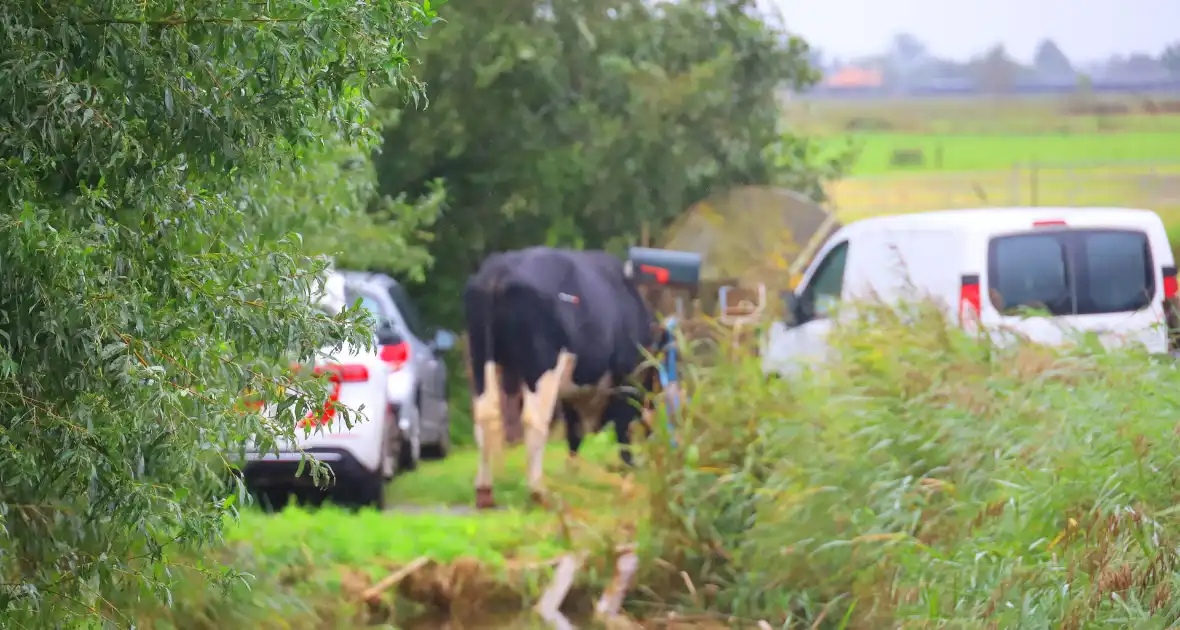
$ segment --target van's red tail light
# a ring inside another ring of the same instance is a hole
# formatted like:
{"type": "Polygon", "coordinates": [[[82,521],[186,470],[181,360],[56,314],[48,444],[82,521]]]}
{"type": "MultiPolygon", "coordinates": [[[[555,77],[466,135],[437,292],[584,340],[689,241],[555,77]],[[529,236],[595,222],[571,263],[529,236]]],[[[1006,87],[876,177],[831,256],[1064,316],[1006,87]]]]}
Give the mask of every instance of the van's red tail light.
{"type": "Polygon", "coordinates": [[[978,321],[982,306],[979,274],[966,274],[961,277],[961,283],[959,303],[959,314],[960,324],[965,326],[978,321]]]}
{"type": "Polygon", "coordinates": [[[1163,307],[1165,319],[1165,328],[1167,335],[1167,347],[1169,352],[1175,352],[1180,351],[1180,314],[1179,310],[1180,306],[1177,302],[1178,291],[1180,287],[1177,278],[1177,268],[1173,266],[1166,266],[1161,269],[1163,278],[1163,307]]]}
{"type": "Polygon", "coordinates": [[[1033,227],[1067,226],[1067,223],[1063,220],[1057,219],[1055,220],[1042,220],[1033,222],[1033,227]]]}
{"type": "Polygon", "coordinates": [[[400,370],[410,358],[410,349],[409,344],[405,342],[392,345],[385,345],[381,347],[379,354],[379,358],[390,366],[393,371],[400,370]]]}

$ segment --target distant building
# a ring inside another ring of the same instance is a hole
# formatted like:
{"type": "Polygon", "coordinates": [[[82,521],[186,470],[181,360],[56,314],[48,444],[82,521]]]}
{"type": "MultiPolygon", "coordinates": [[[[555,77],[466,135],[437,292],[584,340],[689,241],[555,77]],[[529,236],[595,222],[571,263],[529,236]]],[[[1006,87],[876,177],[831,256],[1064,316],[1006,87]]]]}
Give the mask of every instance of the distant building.
{"type": "Polygon", "coordinates": [[[882,71],[854,66],[847,66],[834,72],[823,80],[820,84],[821,88],[836,89],[855,88],[853,89],[876,88],[884,86],[884,77],[882,71]]]}

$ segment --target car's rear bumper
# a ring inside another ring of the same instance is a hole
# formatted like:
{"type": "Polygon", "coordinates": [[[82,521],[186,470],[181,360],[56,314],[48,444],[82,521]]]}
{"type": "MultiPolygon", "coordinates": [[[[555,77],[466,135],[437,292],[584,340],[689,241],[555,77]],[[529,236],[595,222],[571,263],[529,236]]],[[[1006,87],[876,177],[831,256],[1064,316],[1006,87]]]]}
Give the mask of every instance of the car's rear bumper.
{"type": "MultiPolygon", "coordinates": [[[[289,451],[280,451],[276,453],[250,453],[241,467],[242,475],[247,486],[258,487],[286,486],[312,487],[316,485],[312,477],[310,462],[303,463],[303,470],[299,470],[304,453],[289,451]]],[[[306,453],[316,460],[323,463],[331,472],[334,479],[321,480],[321,487],[331,488],[335,484],[335,480],[354,479],[371,473],[349,452],[342,448],[307,448],[306,453]]]]}

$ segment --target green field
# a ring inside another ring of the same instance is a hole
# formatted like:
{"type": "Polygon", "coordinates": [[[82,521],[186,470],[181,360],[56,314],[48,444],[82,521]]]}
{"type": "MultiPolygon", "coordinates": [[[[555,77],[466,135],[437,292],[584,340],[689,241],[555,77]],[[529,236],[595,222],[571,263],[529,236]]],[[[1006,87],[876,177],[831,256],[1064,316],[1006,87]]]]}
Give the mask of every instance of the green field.
{"type": "MultiPolygon", "coordinates": [[[[844,220],[887,214],[986,206],[1112,206],[1146,208],[1159,212],[1170,225],[1180,220],[1180,114],[1143,115],[1146,99],[1130,96],[1102,98],[1100,105],[1126,107],[1131,114],[1110,116],[1072,115],[1063,112],[1078,105],[1068,97],[993,99],[970,99],[798,100],[785,106],[784,116],[799,132],[819,137],[829,150],[850,150],[854,158],[846,176],[828,186],[828,204],[844,220]]],[[[1177,100],[1170,96],[1153,98],[1158,102],[1177,100]]]]}
{"type": "Polygon", "coordinates": [[[1000,170],[1011,168],[1014,163],[1044,163],[1050,165],[1069,163],[1092,165],[1114,162],[1180,162],[1180,131],[1162,132],[1091,133],[1022,135],[966,135],[944,134],[866,133],[832,136],[828,141],[836,146],[851,145],[858,148],[859,156],[851,174],[855,176],[932,170],[949,171],[1000,170]],[[896,151],[921,151],[925,164],[918,166],[897,166],[892,161],[896,151]]]}
{"type": "Polygon", "coordinates": [[[1180,95],[1111,95],[1080,97],[1076,95],[986,98],[974,97],[853,99],[817,98],[807,97],[788,99],[783,108],[785,120],[794,127],[812,133],[827,135],[859,131],[889,131],[903,133],[970,134],[1011,134],[1180,131],[1180,95]]]}

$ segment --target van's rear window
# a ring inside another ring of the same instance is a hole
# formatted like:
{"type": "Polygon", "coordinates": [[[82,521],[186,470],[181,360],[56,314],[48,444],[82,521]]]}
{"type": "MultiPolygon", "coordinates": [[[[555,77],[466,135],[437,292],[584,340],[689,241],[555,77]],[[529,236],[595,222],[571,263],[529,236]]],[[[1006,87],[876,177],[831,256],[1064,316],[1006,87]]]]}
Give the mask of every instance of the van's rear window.
{"type": "Polygon", "coordinates": [[[1155,293],[1154,269],[1148,238],[1144,232],[1129,230],[1090,230],[1065,229],[1019,234],[994,238],[990,241],[988,283],[990,299],[997,310],[1008,314],[1023,308],[1046,310],[1054,315],[1099,314],[1135,311],[1148,306],[1155,293]]]}

